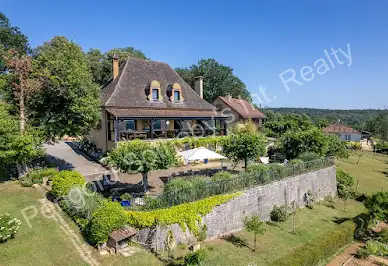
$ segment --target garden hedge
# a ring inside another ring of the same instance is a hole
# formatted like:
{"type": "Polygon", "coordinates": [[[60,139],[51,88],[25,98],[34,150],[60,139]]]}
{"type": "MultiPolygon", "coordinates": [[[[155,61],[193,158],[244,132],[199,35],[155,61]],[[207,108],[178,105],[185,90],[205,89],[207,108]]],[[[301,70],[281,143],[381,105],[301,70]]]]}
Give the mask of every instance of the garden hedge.
{"type": "Polygon", "coordinates": [[[118,229],[124,226],[126,221],[125,211],[119,203],[106,200],[104,200],[100,207],[96,209],[90,222],[87,227],[86,231],[86,235],[89,241],[94,245],[103,243],[107,241],[109,234],[118,229]]]}
{"type": "Polygon", "coordinates": [[[310,242],[298,247],[294,251],[279,259],[273,262],[271,265],[282,266],[308,266],[317,265],[321,261],[325,259],[334,255],[339,249],[353,241],[354,232],[356,228],[356,224],[352,221],[347,221],[337,226],[338,227],[331,231],[328,231],[316,238],[315,241],[310,242]]]}
{"type": "Polygon", "coordinates": [[[51,194],[55,196],[56,198],[60,198],[68,195],[68,194],[73,187],[80,186],[84,186],[85,182],[85,179],[83,175],[76,171],[65,170],[59,172],[53,177],[51,194]]]}

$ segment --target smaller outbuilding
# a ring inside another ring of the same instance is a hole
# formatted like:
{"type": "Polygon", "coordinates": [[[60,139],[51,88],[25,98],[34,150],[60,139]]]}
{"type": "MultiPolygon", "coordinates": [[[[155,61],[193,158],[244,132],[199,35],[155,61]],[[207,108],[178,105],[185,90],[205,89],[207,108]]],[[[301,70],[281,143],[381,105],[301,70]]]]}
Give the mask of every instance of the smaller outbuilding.
{"type": "Polygon", "coordinates": [[[110,234],[107,243],[108,246],[114,249],[116,253],[120,250],[127,247],[128,246],[128,242],[137,232],[138,231],[134,228],[130,227],[126,227],[115,231],[110,234]]]}
{"type": "Polygon", "coordinates": [[[334,134],[338,136],[341,140],[345,141],[349,141],[360,142],[361,140],[361,132],[350,127],[346,126],[339,122],[334,124],[333,124],[324,128],[322,132],[329,134],[334,134]]]}

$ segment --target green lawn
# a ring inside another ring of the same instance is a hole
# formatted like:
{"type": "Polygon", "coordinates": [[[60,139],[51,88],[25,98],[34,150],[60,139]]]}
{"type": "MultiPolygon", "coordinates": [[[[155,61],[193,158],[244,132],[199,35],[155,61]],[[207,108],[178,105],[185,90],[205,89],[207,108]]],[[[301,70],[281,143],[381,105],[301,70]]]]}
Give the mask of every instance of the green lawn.
{"type": "Polygon", "coordinates": [[[216,240],[207,242],[203,245],[211,249],[203,265],[246,265],[250,264],[263,265],[267,265],[279,258],[291,253],[299,246],[313,241],[326,232],[338,226],[339,225],[333,221],[339,218],[352,218],[365,210],[363,205],[355,201],[348,201],[346,205],[346,212],[343,208],[343,202],[336,199],[334,204],[335,208],[328,207],[322,204],[316,204],[312,210],[306,208],[298,211],[296,215],[296,235],[292,234],[292,226],[293,222],[291,217],[285,222],[266,225],[267,230],[263,236],[258,237],[258,249],[255,253],[251,249],[253,246],[253,235],[244,230],[236,234],[237,240],[233,243],[229,240],[216,240]],[[239,247],[240,244],[245,242],[248,246],[239,247]]]}
{"type": "MultiPolygon", "coordinates": [[[[253,236],[244,230],[235,234],[235,240],[216,240],[203,243],[202,247],[207,247],[210,251],[203,265],[247,265],[252,262],[258,265],[265,265],[281,257],[291,253],[299,246],[317,239],[322,234],[338,226],[333,220],[340,218],[351,218],[365,211],[362,204],[354,201],[348,201],[344,212],[342,200],[335,200],[335,208],[328,207],[323,204],[317,204],[313,210],[305,209],[298,211],[296,217],[296,235],[292,234],[292,218],[285,222],[272,225],[266,225],[267,232],[258,238],[258,251],[254,252],[250,249],[253,245],[253,236]]],[[[57,222],[39,215],[31,221],[33,227],[29,228],[23,218],[21,210],[27,206],[34,205],[40,210],[42,204],[37,201],[44,197],[38,190],[31,188],[23,188],[16,182],[12,181],[4,182],[0,181],[0,214],[8,212],[13,216],[21,219],[22,224],[17,236],[6,243],[0,245],[0,265],[86,265],[71,242],[64,234],[57,222]]],[[[364,153],[357,165],[358,156],[354,155],[342,161],[337,161],[337,166],[352,174],[359,183],[359,191],[369,193],[383,189],[388,189],[388,156],[369,153],[364,153]]],[[[132,256],[127,258],[109,255],[102,257],[94,250],[94,257],[103,265],[163,265],[157,258],[144,249],[132,256]]],[[[75,228],[74,224],[70,221],[71,226],[75,228]]]]}
{"type": "Polygon", "coordinates": [[[359,183],[358,190],[369,194],[381,190],[388,190],[388,155],[378,154],[374,155],[373,153],[369,152],[363,152],[358,164],[357,163],[359,157],[353,154],[350,158],[342,160],[337,160],[336,165],[352,175],[359,183]]]}
{"type": "MultiPolygon", "coordinates": [[[[23,217],[21,210],[26,207],[31,205],[36,206],[39,211],[41,210],[41,204],[38,200],[44,198],[41,192],[33,188],[24,188],[14,181],[0,182],[0,214],[9,212],[12,216],[21,220],[22,224],[15,238],[0,244],[0,265],[88,265],[80,256],[71,242],[61,229],[59,224],[55,220],[45,218],[41,213],[31,220],[32,229],[29,227],[23,217]]],[[[158,259],[150,253],[142,250],[131,257],[125,258],[121,255],[115,256],[111,255],[101,256],[95,251],[94,258],[103,265],[161,265],[158,259]]],[[[74,223],[68,218],[66,218],[71,227],[75,229],[74,232],[81,237],[78,232],[74,223]]]]}
{"type": "Polygon", "coordinates": [[[14,239],[10,239],[6,243],[0,244],[0,265],[87,265],[81,258],[73,247],[70,241],[65,238],[62,231],[59,226],[54,220],[45,218],[40,214],[31,220],[32,229],[29,227],[25,221],[21,212],[23,208],[33,205],[40,211],[41,205],[37,200],[43,198],[42,194],[35,189],[31,188],[22,188],[17,182],[11,181],[0,183],[0,203],[1,209],[0,213],[8,213],[22,221],[19,231],[14,239]]]}

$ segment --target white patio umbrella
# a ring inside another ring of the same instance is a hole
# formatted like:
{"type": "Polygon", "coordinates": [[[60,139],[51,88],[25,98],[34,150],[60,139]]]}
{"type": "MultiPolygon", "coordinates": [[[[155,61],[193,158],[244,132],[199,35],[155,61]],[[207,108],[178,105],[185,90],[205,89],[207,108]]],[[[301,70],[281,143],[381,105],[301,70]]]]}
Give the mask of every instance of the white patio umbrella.
{"type": "Polygon", "coordinates": [[[205,160],[206,159],[210,160],[215,159],[225,159],[227,158],[223,156],[204,147],[198,147],[200,148],[196,148],[180,152],[179,154],[187,161],[205,160]]]}

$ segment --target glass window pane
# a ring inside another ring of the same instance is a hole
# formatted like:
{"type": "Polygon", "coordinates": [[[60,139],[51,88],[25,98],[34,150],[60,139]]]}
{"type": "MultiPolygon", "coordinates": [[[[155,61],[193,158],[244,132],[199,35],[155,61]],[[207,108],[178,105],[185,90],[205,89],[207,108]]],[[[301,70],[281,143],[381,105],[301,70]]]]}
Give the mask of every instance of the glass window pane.
{"type": "Polygon", "coordinates": [[[174,101],[180,101],[180,91],[174,91],[174,101]]]}
{"type": "Polygon", "coordinates": [[[158,95],[159,97],[158,93],[158,89],[152,89],[152,99],[154,100],[158,100],[159,99],[158,95]]]}
{"type": "Polygon", "coordinates": [[[135,130],[135,121],[133,120],[127,120],[126,123],[126,130],[135,130]]]}
{"type": "Polygon", "coordinates": [[[155,120],[154,123],[154,130],[160,130],[161,128],[161,120],[155,120]]]}

